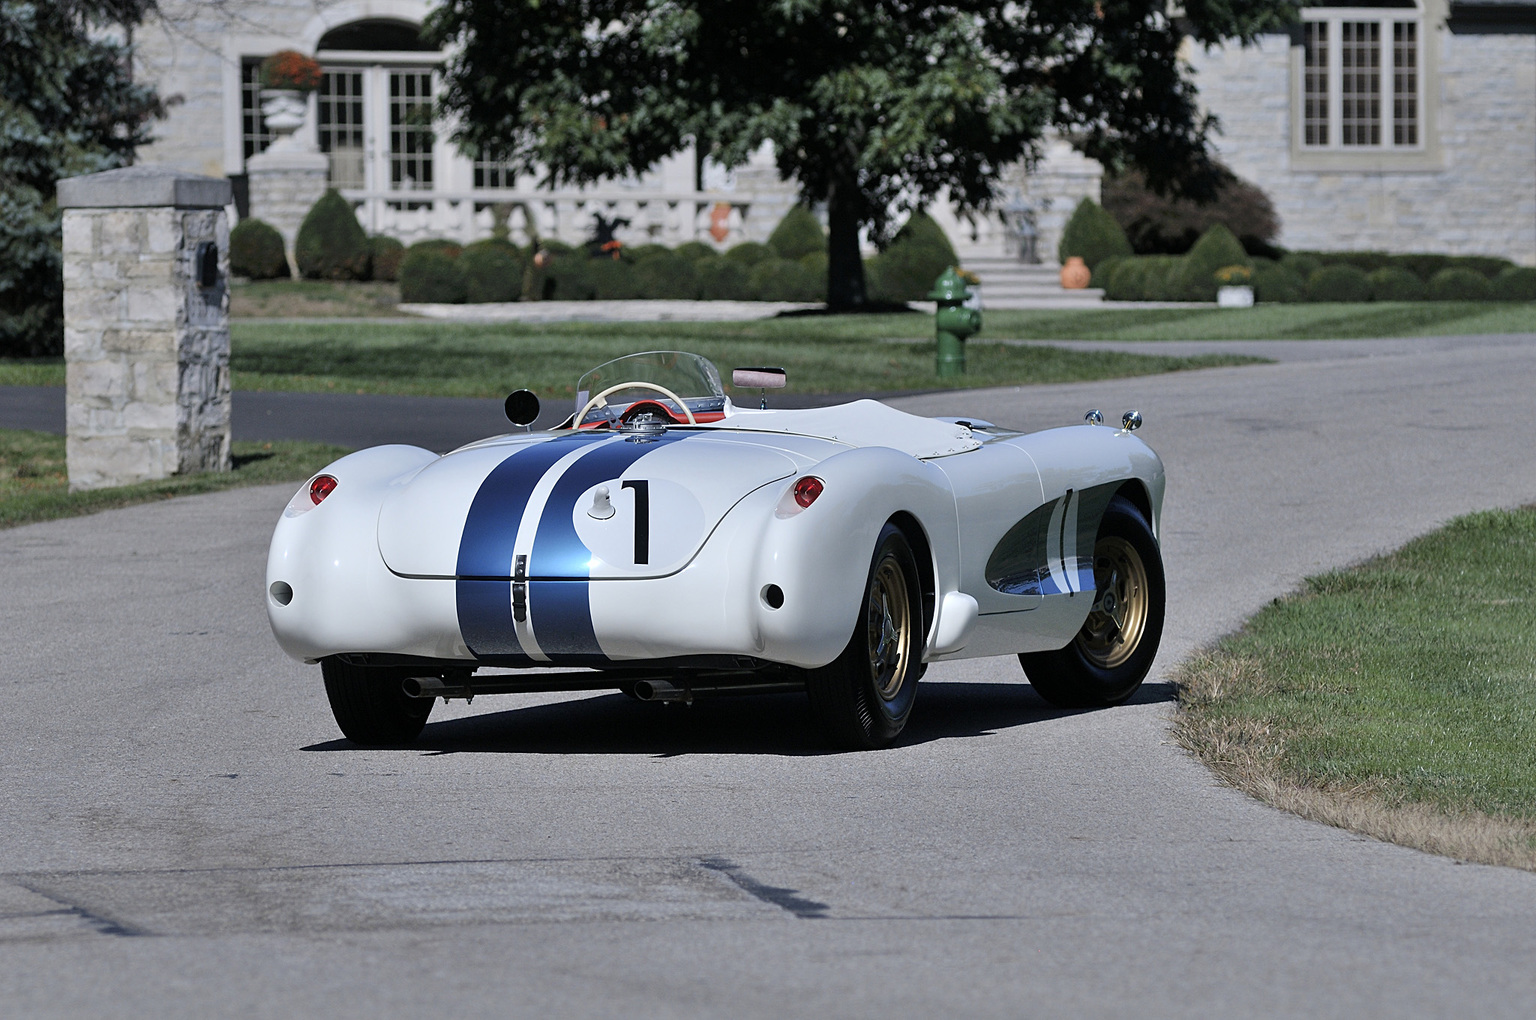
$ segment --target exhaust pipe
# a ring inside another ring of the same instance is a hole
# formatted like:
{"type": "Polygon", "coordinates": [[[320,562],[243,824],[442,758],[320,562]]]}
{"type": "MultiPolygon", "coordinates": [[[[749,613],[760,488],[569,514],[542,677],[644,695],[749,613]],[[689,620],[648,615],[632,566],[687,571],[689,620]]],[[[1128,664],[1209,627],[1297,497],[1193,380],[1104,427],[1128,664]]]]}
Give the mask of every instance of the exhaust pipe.
{"type": "Polygon", "coordinates": [[[637,681],[633,686],[635,697],[639,700],[647,702],[677,702],[687,705],[693,703],[693,691],[688,688],[680,688],[665,680],[653,679],[637,681]]]}

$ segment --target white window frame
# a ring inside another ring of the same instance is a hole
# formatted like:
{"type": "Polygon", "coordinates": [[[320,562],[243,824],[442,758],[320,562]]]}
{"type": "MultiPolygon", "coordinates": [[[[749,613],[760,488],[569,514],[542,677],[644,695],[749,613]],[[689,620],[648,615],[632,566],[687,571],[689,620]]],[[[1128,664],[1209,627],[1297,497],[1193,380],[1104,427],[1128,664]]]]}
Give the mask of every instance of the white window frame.
{"type": "Polygon", "coordinates": [[[1327,24],[1327,143],[1306,142],[1306,78],[1305,49],[1299,32],[1292,50],[1291,151],[1293,169],[1302,170],[1433,170],[1441,168],[1432,86],[1438,62],[1430,6],[1443,6],[1443,0],[1420,0],[1415,7],[1333,7],[1305,8],[1301,13],[1302,24],[1321,23],[1327,24]],[[1343,24],[1365,22],[1379,25],[1378,97],[1380,104],[1380,141],[1375,144],[1343,144],[1343,24]],[[1394,91],[1394,25],[1403,23],[1415,25],[1415,142],[1398,144],[1394,139],[1395,96],[1394,91]]]}

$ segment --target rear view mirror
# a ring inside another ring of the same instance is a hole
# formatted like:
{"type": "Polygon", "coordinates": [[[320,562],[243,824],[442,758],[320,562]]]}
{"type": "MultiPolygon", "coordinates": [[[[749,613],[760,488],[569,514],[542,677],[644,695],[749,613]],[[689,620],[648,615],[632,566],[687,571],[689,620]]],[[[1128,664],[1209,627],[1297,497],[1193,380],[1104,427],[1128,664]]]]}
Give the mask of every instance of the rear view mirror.
{"type": "Polygon", "coordinates": [[[733,386],[741,388],[757,388],[761,389],[785,387],[787,379],[785,368],[779,367],[749,367],[733,369],[732,380],[733,386]]]}
{"type": "Polygon", "coordinates": [[[540,411],[540,400],[531,390],[521,389],[511,393],[506,399],[504,407],[506,416],[514,425],[529,426],[538,418],[540,411]]]}

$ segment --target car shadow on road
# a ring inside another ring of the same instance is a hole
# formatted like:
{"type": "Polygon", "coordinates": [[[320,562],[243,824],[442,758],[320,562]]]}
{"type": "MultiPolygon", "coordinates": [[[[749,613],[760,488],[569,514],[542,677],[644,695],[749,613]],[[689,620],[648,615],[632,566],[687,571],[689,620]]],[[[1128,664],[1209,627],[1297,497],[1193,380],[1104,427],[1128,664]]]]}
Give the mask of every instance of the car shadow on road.
{"type": "MultiPolygon", "coordinates": [[[[689,706],[639,702],[618,694],[524,707],[429,723],[416,741],[399,749],[428,754],[480,753],[635,754],[668,757],[698,753],[802,756],[841,753],[829,750],[812,725],[805,697],[802,693],[702,699],[689,706]]],[[[911,720],[897,742],[898,748],[948,739],[986,737],[1004,730],[1083,713],[1052,708],[1026,683],[929,682],[921,685],[911,720]]],[[[1148,683],[1126,705],[1172,702],[1176,694],[1169,683],[1148,683]]],[[[307,751],[353,751],[359,748],[348,740],[339,739],[303,747],[307,751]]]]}

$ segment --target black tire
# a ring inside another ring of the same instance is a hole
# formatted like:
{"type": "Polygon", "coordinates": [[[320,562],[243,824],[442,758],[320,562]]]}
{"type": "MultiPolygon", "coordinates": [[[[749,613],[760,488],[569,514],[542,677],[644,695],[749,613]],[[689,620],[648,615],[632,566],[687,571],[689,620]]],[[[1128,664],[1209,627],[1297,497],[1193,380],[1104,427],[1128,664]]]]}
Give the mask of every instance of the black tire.
{"type": "Polygon", "coordinates": [[[879,535],[868,574],[858,622],[845,650],[829,665],[807,671],[807,690],[813,716],[828,739],[838,747],[865,750],[887,746],[900,734],[912,710],[920,671],[920,659],[925,638],[916,563],[906,538],[894,525],[886,524],[879,535]]]}
{"type": "Polygon", "coordinates": [[[1164,572],[1159,549],[1149,524],[1131,501],[1117,495],[1109,504],[1099,528],[1094,548],[1095,603],[1073,643],[1057,651],[1019,654],[1020,664],[1037,693],[1052,705],[1064,708],[1108,707],[1124,702],[1138,690],[1156,655],[1163,627],[1166,595],[1164,572]]]}
{"type": "Polygon", "coordinates": [[[336,721],[344,735],[354,743],[365,746],[396,746],[409,743],[420,735],[436,699],[408,697],[402,689],[403,674],[394,669],[357,666],[335,658],[325,658],[321,663],[326,692],[336,721]]]}

